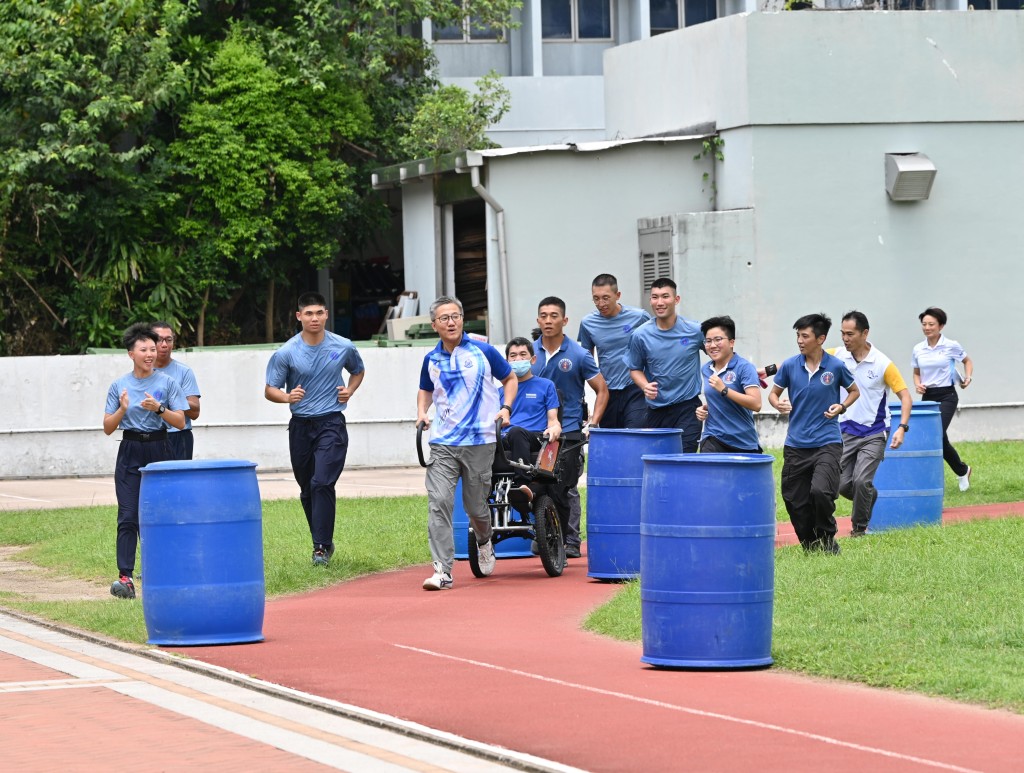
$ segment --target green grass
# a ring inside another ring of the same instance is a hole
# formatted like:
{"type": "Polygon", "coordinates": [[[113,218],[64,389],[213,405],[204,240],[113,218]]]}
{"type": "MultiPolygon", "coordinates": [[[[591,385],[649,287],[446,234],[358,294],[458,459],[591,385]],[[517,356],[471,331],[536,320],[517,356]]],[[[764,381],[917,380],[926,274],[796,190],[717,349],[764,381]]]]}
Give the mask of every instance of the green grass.
{"type": "MultiPolygon", "coordinates": [[[[269,501],[263,503],[265,581],[268,596],[302,592],[331,585],[353,577],[431,561],[426,538],[426,496],[340,499],[335,539],[338,549],[328,568],[313,568],[308,528],[298,500],[269,501]]],[[[0,514],[0,544],[30,546],[16,557],[68,576],[90,581],[109,582],[115,579],[114,548],[116,529],[116,507],[94,507],[48,511],[17,511],[0,514]]],[[[0,605],[16,609],[128,641],[145,643],[146,635],[140,600],[125,602],[110,597],[95,601],[33,601],[11,594],[0,594],[0,605]]],[[[145,566],[136,567],[143,573],[143,589],[145,566]]]]}
{"type": "MultiPolygon", "coordinates": [[[[776,550],[774,622],[772,654],[777,668],[886,687],[912,690],[1024,713],[1024,608],[1019,599],[1024,583],[1024,517],[886,532],[857,540],[842,540],[843,555],[806,554],[797,546],[776,550]]],[[[631,582],[610,602],[596,611],[585,623],[585,628],[626,641],[641,641],[640,582],[631,582]]]]}

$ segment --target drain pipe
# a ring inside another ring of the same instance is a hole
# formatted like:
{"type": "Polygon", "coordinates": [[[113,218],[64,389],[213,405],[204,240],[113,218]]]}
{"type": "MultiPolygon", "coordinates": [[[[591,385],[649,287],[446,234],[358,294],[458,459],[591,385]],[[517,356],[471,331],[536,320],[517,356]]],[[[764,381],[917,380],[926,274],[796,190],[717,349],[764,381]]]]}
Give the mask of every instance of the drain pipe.
{"type": "Polygon", "coordinates": [[[498,258],[503,312],[502,319],[504,327],[504,335],[506,339],[510,337],[512,328],[511,322],[510,298],[508,272],[508,259],[506,241],[504,214],[504,209],[490,193],[480,182],[479,166],[471,166],[470,171],[472,188],[491,208],[494,212],[496,217],[498,248],[498,258]]]}

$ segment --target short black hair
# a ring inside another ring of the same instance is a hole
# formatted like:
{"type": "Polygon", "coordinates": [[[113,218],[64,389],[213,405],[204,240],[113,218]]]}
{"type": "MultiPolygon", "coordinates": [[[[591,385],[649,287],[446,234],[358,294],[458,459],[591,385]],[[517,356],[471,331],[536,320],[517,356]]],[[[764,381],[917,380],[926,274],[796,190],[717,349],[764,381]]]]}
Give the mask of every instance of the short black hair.
{"type": "Polygon", "coordinates": [[[155,329],[159,328],[163,329],[164,328],[171,330],[173,336],[175,333],[174,328],[169,322],[160,320],[150,323],[150,327],[155,330],[155,329]]]}
{"type": "Polygon", "coordinates": [[[566,314],[566,305],[563,300],[555,296],[548,296],[541,300],[538,305],[538,313],[541,307],[553,305],[558,306],[561,310],[564,317],[566,314]]]}
{"type": "Polygon", "coordinates": [[[923,316],[931,316],[936,319],[940,326],[945,326],[947,322],[947,315],[941,308],[935,307],[929,307],[919,315],[919,321],[923,321],[923,316]]]}
{"type": "Polygon", "coordinates": [[[316,292],[305,292],[298,297],[297,306],[298,310],[300,311],[309,306],[322,306],[327,309],[327,302],[323,295],[316,292]]]}
{"type": "Polygon", "coordinates": [[[832,323],[830,318],[823,313],[805,315],[798,319],[793,326],[793,330],[798,331],[807,328],[811,328],[816,338],[828,335],[832,323]]]}
{"type": "Polygon", "coordinates": [[[870,329],[868,319],[864,313],[852,309],[842,316],[842,321],[854,321],[856,328],[860,333],[870,329]]]}
{"type": "Polygon", "coordinates": [[[152,326],[148,323],[139,322],[129,326],[125,331],[122,338],[123,345],[127,351],[131,351],[139,341],[148,340],[157,345],[158,337],[153,331],[152,326]]]}
{"type": "Polygon", "coordinates": [[[507,344],[505,348],[505,355],[507,359],[512,347],[525,347],[532,358],[534,354],[534,349],[531,341],[524,337],[513,337],[507,344]]]}
{"type": "Polygon", "coordinates": [[[650,289],[670,287],[677,294],[677,285],[670,277],[660,277],[653,282],[650,289]]]}
{"type": "Polygon", "coordinates": [[[707,335],[708,331],[714,328],[721,328],[726,332],[729,339],[735,339],[735,324],[731,317],[727,316],[718,316],[710,318],[701,323],[701,328],[702,334],[707,335]]]}
{"type": "Polygon", "coordinates": [[[592,282],[592,287],[600,287],[609,286],[614,288],[617,290],[618,283],[616,277],[608,273],[603,273],[596,276],[592,282]]]}

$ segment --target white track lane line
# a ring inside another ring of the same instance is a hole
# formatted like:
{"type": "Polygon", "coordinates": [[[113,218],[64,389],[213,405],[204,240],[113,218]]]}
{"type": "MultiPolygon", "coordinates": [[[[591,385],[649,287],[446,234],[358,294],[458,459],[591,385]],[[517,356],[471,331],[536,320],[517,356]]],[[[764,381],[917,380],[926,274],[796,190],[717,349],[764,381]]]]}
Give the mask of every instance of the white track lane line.
{"type": "Polygon", "coordinates": [[[854,750],[959,773],[982,773],[978,770],[850,742],[827,736],[773,724],[669,703],[657,700],[572,682],[493,664],[400,644],[393,644],[397,648],[451,661],[459,662],[583,691],[621,699],[700,717],[720,720],[799,737],[854,750]]]}

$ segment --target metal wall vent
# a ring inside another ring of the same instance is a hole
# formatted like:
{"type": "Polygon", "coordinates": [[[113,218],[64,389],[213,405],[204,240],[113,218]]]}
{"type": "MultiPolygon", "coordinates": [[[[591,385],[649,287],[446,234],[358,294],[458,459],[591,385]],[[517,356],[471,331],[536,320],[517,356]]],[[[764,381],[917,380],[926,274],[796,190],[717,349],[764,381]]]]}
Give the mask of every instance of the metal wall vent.
{"type": "Polygon", "coordinates": [[[937,170],[934,164],[926,155],[919,153],[909,153],[905,154],[885,154],[885,177],[886,191],[892,201],[915,201],[928,199],[937,170]]]}

